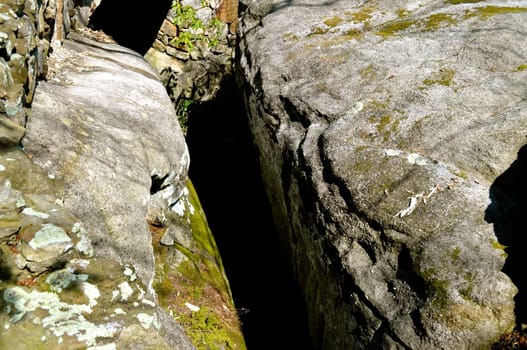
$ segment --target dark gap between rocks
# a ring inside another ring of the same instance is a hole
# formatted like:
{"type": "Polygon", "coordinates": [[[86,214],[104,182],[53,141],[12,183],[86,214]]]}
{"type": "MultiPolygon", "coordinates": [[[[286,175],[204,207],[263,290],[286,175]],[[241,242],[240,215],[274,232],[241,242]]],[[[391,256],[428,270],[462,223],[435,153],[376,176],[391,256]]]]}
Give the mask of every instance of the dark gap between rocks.
{"type": "Polygon", "coordinates": [[[486,210],[485,217],[486,221],[492,223],[494,227],[494,231],[499,242],[503,247],[507,257],[502,271],[509,276],[512,281],[518,288],[518,293],[515,297],[515,312],[518,329],[523,329],[522,325],[527,325],[527,274],[525,268],[527,264],[527,215],[527,145],[523,145],[518,152],[517,158],[505,172],[498,176],[490,188],[489,194],[491,202],[486,210]]]}
{"type": "Polygon", "coordinates": [[[258,168],[257,155],[252,143],[241,96],[236,91],[235,84],[231,81],[224,86],[215,100],[195,106],[190,109],[187,137],[191,160],[190,176],[196,188],[218,246],[230,284],[236,306],[240,312],[243,333],[249,350],[264,349],[289,349],[308,350],[312,349],[307,328],[307,317],[303,298],[281,248],[278,235],[273,226],[269,207],[258,168]]]}
{"type": "Polygon", "coordinates": [[[139,0],[103,0],[91,16],[89,26],[93,29],[102,31],[113,38],[116,42],[137,52],[144,55],[152,45],[172,4],[172,0],[151,0],[147,2],[139,0]]]}

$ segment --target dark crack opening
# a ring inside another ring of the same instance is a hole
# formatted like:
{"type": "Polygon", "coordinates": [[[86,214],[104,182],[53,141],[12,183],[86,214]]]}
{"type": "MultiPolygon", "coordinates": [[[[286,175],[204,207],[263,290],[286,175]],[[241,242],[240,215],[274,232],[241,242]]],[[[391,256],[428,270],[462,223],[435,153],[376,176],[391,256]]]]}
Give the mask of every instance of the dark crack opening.
{"type": "Polygon", "coordinates": [[[489,194],[491,202],[486,210],[485,217],[486,221],[493,224],[496,237],[501,245],[506,246],[505,251],[507,256],[503,270],[518,288],[518,293],[515,297],[515,307],[516,321],[520,330],[522,324],[527,324],[527,275],[525,268],[527,264],[527,256],[526,252],[527,246],[527,145],[523,145],[518,152],[517,158],[505,172],[498,176],[490,188],[489,194]]]}
{"type": "Polygon", "coordinates": [[[89,25],[92,29],[101,30],[112,37],[116,42],[137,52],[144,55],[152,45],[163,22],[172,4],[172,0],[151,0],[147,2],[138,0],[103,0],[91,16],[89,25]]]}
{"type": "Polygon", "coordinates": [[[256,153],[251,140],[241,96],[236,91],[235,84],[231,81],[224,86],[215,100],[192,108],[189,117],[187,140],[191,159],[190,176],[196,188],[218,245],[230,283],[236,307],[239,311],[243,332],[249,350],[262,349],[295,349],[308,350],[312,348],[307,328],[307,318],[303,298],[296,284],[291,270],[283,254],[278,236],[273,226],[268,202],[263,187],[259,172],[256,153]]]}

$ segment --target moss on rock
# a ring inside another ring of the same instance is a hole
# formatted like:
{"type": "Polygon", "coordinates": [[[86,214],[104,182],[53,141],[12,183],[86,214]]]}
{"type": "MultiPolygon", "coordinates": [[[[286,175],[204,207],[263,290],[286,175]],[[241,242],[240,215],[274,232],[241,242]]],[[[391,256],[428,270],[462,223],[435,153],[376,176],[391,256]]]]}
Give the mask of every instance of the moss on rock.
{"type": "Polygon", "coordinates": [[[166,234],[167,228],[151,226],[153,237],[156,260],[156,276],[154,282],[154,288],[158,294],[160,303],[183,327],[198,349],[245,349],[245,344],[231,294],[229,284],[224,270],[219,252],[209,227],[204,213],[192,183],[188,180],[187,185],[188,192],[183,201],[185,210],[181,221],[187,224],[192,240],[192,246],[188,247],[178,242],[169,247],[158,244],[162,236],[166,234]]]}

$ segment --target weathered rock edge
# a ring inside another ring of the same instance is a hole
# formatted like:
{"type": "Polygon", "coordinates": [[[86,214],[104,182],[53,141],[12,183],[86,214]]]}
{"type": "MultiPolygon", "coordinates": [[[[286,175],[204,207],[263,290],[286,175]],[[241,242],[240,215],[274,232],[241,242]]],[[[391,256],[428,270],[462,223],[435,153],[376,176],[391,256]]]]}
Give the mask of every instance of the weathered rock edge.
{"type": "MultiPolygon", "coordinates": [[[[23,141],[24,151],[31,155],[32,161],[60,184],[59,195],[65,208],[72,212],[81,222],[93,247],[93,257],[129,267],[136,273],[144,295],[157,310],[157,326],[164,342],[146,338],[130,339],[140,334],[134,330],[120,343],[123,348],[135,347],[146,348],[153,346],[188,349],[193,348],[181,328],[156,305],[156,296],[152,288],[154,273],[154,259],[151,236],[146,220],[156,222],[161,217],[169,217],[170,207],[179,199],[186,185],[188,164],[188,152],[170,100],[155,73],[142,57],[131,51],[118,45],[98,43],[73,33],[61,46],[57,46],[48,60],[51,73],[47,80],[39,84],[28,118],[27,131],[23,141]],[[161,179],[156,190],[152,188],[153,178],[161,179]]],[[[157,335],[156,327],[148,330],[157,335]]],[[[110,283],[110,279],[99,283],[110,283]]]]}
{"type": "Polygon", "coordinates": [[[484,220],[492,181],[515,160],[518,149],[524,144],[527,130],[526,89],[526,2],[420,1],[387,2],[258,1],[249,4],[241,22],[237,73],[246,101],[253,138],[259,150],[262,173],[276,222],[307,301],[310,327],[316,349],[386,348],[409,349],[484,349],[515,325],[513,297],[518,290],[501,271],[505,258],[491,224],[484,220]]]}

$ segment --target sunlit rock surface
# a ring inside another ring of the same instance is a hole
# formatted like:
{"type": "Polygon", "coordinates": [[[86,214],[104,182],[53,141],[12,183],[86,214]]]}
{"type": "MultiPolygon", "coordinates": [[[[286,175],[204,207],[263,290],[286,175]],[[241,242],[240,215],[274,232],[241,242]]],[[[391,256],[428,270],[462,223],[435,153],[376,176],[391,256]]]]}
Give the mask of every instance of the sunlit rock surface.
{"type": "Polygon", "coordinates": [[[505,237],[496,222],[503,224],[502,216],[493,216],[498,198],[488,192],[495,179],[517,159],[517,151],[527,142],[527,36],[527,2],[523,1],[262,1],[248,2],[239,31],[238,78],[246,96],[250,122],[276,224],[280,228],[300,284],[305,293],[314,345],[321,349],[383,348],[404,349],[464,349],[487,348],[503,333],[514,328],[516,286],[502,270],[507,257],[504,246],[523,242],[505,237]]]}

